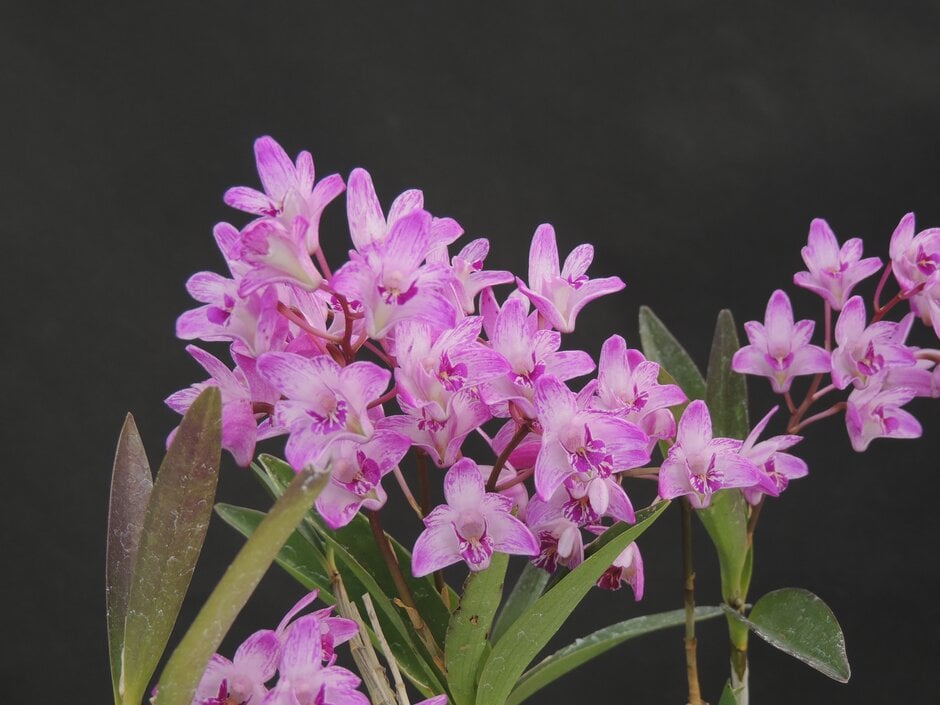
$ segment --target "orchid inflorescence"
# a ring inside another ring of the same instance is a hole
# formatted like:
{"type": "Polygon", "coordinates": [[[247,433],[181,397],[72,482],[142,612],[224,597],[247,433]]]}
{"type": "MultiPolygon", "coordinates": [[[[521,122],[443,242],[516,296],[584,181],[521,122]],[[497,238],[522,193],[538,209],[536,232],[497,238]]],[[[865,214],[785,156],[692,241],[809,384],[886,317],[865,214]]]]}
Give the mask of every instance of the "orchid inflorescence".
{"type": "MultiPolygon", "coordinates": [[[[842,412],[853,448],[862,452],[875,437],[911,438],[921,434],[920,424],[902,407],[915,397],[940,397],[940,350],[915,348],[905,342],[917,317],[940,334],[940,228],[915,234],[913,214],[904,217],[890,241],[890,261],[876,289],[871,316],[853,288],[882,269],[878,257],[863,258],[860,239],[840,244],[824,220],[813,220],[803,256],[808,270],[795,275],[794,283],[823,297],[824,341],[812,345],[815,322],[795,319],[789,297],[781,290],[773,292],[763,321],[744,324],[749,343],[733,356],[733,371],[767,377],[790,413],[785,434],[760,439],[778,408],[765,415],[744,439],[715,437],[707,402],[693,399],[653,361],[615,334],[603,343],[597,365],[585,351],[562,349],[562,333],[573,332],[579,310],[592,300],[625,288],[619,277],[588,278],[593,246],[579,245],[560,263],[554,229],[541,224],[532,237],[527,278],[483,267],[490,245],[483,237],[450,254],[463,229],[453,219],[433,217],[425,208],[421,190],[404,191],[384,212],[368,172],[362,169],[316,181],[312,156],[302,151],[293,162],[273,139],[264,136],[254,144],[262,191],[240,186],[225,192],[225,203],[256,218],[240,229],[222,222],[213,231],[231,276],[202,272],[191,276],[186,288],[202,305],[181,315],[176,325],[179,338],[228,343],[234,367],[192,344],[186,349],[211,377],[167,398],[168,406],[184,414],[205,386],[219,387],[222,403],[222,444],[241,466],[251,464],[258,441],[286,434],[286,459],[297,473],[312,467],[330,474],[315,506],[325,525],[338,530],[364,511],[374,522],[389,499],[381,481],[391,473],[425,526],[413,547],[412,574],[424,577],[461,561],[474,573],[487,569],[496,553],[523,555],[547,572],[578,567],[588,546],[616,523],[637,521],[623,479],[656,479],[660,499],[684,498],[694,509],[708,508],[718,490],[738,487],[751,506],[782,493],[790,480],[807,475],[807,463],[789,452],[807,425],[842,412]],[[352,248],[345,263],[332,268],[320,246],[320,215],[344,192],[352,248]],[[444,505],[429,506],[428,462],[443,470],[444,505]],[[474,459],[462,454],[471,433],[483,438],[493,457],[474,459]],[[848,398],[810,415],[814,403],[848,388],[848,398]],[[802,402],[793,401],[793,381],[799,376],[813,376],[802,402]],[[884,306],[879,300],[892,272],[900,291],[884,306]],[[399,467],[410,451],[415,456],[416,477],[410,481],[399,467]],[[906,301],[912,311],[895,323],[885,316],[906,301]],[[572,380],[597,374],[573,390],[572,380]]],[[[320,613],[293,620],[307,599],[274,631],[257,632],[230,661],[215,658],[193,703],[359,703],[355,676],[333,664],[333,649],[356,624],[320,613]],[[265,689],[276,668],[280,668],[280,685],[265,689]]],[[[644,592],[643,558],[632,542],[596,582],[608,590],[629,583],[638,601],[644,592]]]]}

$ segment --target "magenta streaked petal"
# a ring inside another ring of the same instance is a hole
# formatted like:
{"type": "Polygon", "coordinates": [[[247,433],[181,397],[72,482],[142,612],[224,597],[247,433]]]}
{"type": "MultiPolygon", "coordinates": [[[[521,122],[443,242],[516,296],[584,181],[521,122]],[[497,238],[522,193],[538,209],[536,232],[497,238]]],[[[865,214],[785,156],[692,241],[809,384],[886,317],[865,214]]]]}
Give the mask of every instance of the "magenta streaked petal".
{"type": "Polygon", "coordinates": [[[539,377],[536,381],[534,401],[539,413],[539,419],[546,431],[565,427],[573,418],[577,411],[574,395],[567,386],[556,377],[547,375],[539,377]]]}
{"type": "Polygon", "coordinates": [[[314,186],[315,178],[315,169],[312,156],[309,151],[303,150],[298,155],[295,161],[294,173],[297,187],[302,194],[306,194],[310,193],[314,186]]]}
{"type": "Polygon", "coordinates": [[[399,219],[415,211],[424,209],[424,199],[422,190],[412,189],[403,192],[394,200],[389,209],[387,221],[390,225],[399,219]]]}
{"type": "Polygon", "coordinates": [[[607,513],[615,519],[619,521],[624,521],[628,523],[635,523],[635,511],[631,502],[628,496],[621,486],[617,482],[611,481],[605,481],[607,485],[609,495],[607,513]]]}
{"type": "Polygon", "coordinates": [[[432,219],[430,230],[431,240],[436,244],[441,244],[448,245],[457,240],[464,232],[463,228],[458,222],[449,217],[441,218],[436,217],[432,219]]]}
{"type": "Polygon", "coordinates": [[[347,185],[347,214],[351,238],[357,250],[362,251],[376,241],[384,239],[386,232],[386,221],[369,173],[363,169],[358,168],[353,170],[349,177],[347,185]]]}
{"type": "Polygon", "coordinates": [[[544,500],[548,500],[565,479],[574,472],[569,461],[567,452],[557,440],[544,440],[537,457],[534,470],[535,484],[538,495],[544,500]]]}
{"type": "Polygon", "coordinates": [[[689,454],[696,452],[704,447],[712,438],[712,424],[709,411],[705,403],[701,400],[694,400],[686,408],[679,422],[677,432],[677,443],[689,454]]]}
{"type": "Polygon", "coordinates": [[[572,350],[570,351],[560,351],[552,354],[545,359],[545,373],[557,377],[560,381],[564,381],[592,373],[595,368],[595,363],[589,354],[583,351],[572,350]]]}
{"type": "Polygon", "coordinates": [[[692,489],[689,483],[689,474],[687,466],[683,460],[674,457],[671,451],[669,455],[660,468],[658,483],[658,494],[664,499],[671,499],[692,493],[692,489]]]}
{"type": "Polygon", "coordinates": [[[582,244],[573,249],[566,259],[560,273],[561,277],[572,282],[583,275],[584,275],[594,258],[594,249],[592,245],[588,244],[582,244]]]}
{"type": "Polygon", "coordinates": [[[429,527],[419,535],[414,547],[412,557],[412,572],[415,577],[422,577],[461,560],[458,550],[458,539],[453,527],[450,523],[429,527]]]}
{"type": "Polygon", "coordinates": [[[283,148],[272,137],[264,136],[255,141],[254,150],[259,177],[266,192],[273,200],[280,201],[295,182],[295,166],[283,148]]]}
{"type": "Polygon", "coordinates": [[[749,460],[741,455],[734,453],[718,454],[715,459],[715,469],[721,472],[723,476],[721,483],[722,488],[739,487],[746,487],[751,486],[759,482],[761,478],[757,467],[749,460]]]}
{"type": "Polygon", "coordinates": [[[223,201],[229,206],[247,213],[264,216],[275,216],[278,212],[278,206],[265,194],[252,188],[240,186],[228,189],[223,196],[223,201]]]}
{"type": "Polygon", "coordinates": [[[280,662],[278,669],[281,677],[287,680],[298,679],[320,668],[322,657],[322,646],[320,621],[315,615],[307,615],[294,621],[282,646],[280,662]]]}
{"type": "Polygon", "coordinates": [[[324,391],[324,384],[335,385],[340,371],[339,365],[326,355],[309,359],[293,353],[270,352],[258,357],[258,371],[266,381],[290,399],[312,399],[324,391]]]}
{"type": "Polygon", "coordinates": [[[381,396],[387,388],[391,377],[391,372],[387,369],[380,367],[373,363],[364,361],[353,363],[343,368],[339,374],[343,394],[349,399],[361,401],[364,405],[381,396]]]}
{"type": "Polygon", "coordinates": [[[276,633],[272,630],[262,630],[254,633],[245,640],[237,649],[233,661],[239,670],[254,677],[259,684],[263,684],[272,678],[275,673],[280,653],[280,641],[276,633]]]}
{"type": "Polygon", "coordinates": [[[493,539],[495,550],[506,554],[534,556],[539,554],[539,543],[525,524],[521,521],[507,512],[494,512],[486,515],[487,531],[493,539]]]}
{"type": "Polygon", "coordinates": [[[234,280],[226,278],[214,272],[200,272],[191,276],[186,284],[187,292],[196,300],[202,303],[210,303],[218,305],[227,295],[231,296],[237,288],[234,280]]]}
{"type": "Polygon", "coordinates": [[[536,230],[531,242],[529,258],[529,285],[533,290],[540,291],[560,274],[560,266],[554,228],[548,224],[542,224],[536,230]]]}
{"type": "Polygon", "coordinates": [[[453,465],[446,475],[444,481],[444,492],[448,505],[458,511],[462,509],[479,505],[484,496],[484,480],[476,465],[472,460],[465,458],[453,465]]]}

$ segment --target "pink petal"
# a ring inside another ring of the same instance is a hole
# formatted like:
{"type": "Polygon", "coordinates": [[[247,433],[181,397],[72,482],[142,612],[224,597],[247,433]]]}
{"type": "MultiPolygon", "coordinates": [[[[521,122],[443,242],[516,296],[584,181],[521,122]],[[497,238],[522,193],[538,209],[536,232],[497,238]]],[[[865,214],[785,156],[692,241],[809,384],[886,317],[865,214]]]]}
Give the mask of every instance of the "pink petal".
{"type": "Polygon", "coordinates": [[[508,513],[491,513],[486,516],[487,531],[494,541],[494,549],[503,553],[518,555],[534,556],[539,554],[540,550],[539,543],[525,524],[515,517],[508,513]]]}
{"type": "Polygon", "coordinates": [[[693,453],[702,448],[712,439],[712,425],[709,411],[704,401],[700,400],[694,400],[686,408],[678,424],[677,437],[677,443],[688,453],[693,453]]]}
{"type": "Polygon", "coordinates": [[[542,293],[546,285],[560,274],[558,253],[554,229],[548,224],[542,224],[537,229],[531,242],[529,258],[529,286],[537,292],[542,293]]]}
{"type": "Polygon", "coordinates": [[[238,647],[233,660],[234,665],[243,673],[248,675],[260,685],[274,677],[280,653],[280,641],[276,634],[273,630],[260,630],[250,636],[238,647]]]}
{"type": "Polygon", "coordinates": [[[464,458],[453,465],[447,473],[444,480],[444,492],[448,505],[459,511],[466,509],[476,509],[482,501],[484,496],[484,480],[476,464],[468,458],[464,458]]]}
{"type": "Polygon", "coordinates": [[[593,260],[594,256],[594,249],[592,245],[588,244],[583,244],[574,248],[567,257],[560,274],[562,278],[573,280],[579,277],[585,273],[593,260]]]}
{"type": "Polygon", "coordinates": [[[419,536],[415,544],[412,555],[412,572],[415,577],[422,577],[447,566],[462,560],[458,550],[458,539],[450,523],[425,529],[419,536]]]}
{"type": "Polygon", "coordinates": [[[369,173],[363,169],[357,168],[349,176],[347,188],[347,214],[351,237],[357,250],[363,250],[377,240],[384,239],[386,232],[386,222],[369,173]]]}
{"type": "Polygon", "coordinates": [[[268,136],[264,136],[255,141],[254,149],[259,176],[266,192],[272,199],[278,202],[282,200],[289,190],[295,183],[295,166],[284,150],[274,139],[268,136]]]}
{"type": "Polygon", "coordinates": [[[278,212],[278,206],[267,195],[249,187],[238,186],[228,189],[223,196],[223,201],[228,205],[239,210],[257,215],[272,216],[278,212]]]}
{"type": "Polygon", "coordinates": [[[423,209],[424,203],[423,192],[416,189],[403,191],[393,202],[388,213],[388,223],[391,224],[403,217],[415,211],[423,209]]]}

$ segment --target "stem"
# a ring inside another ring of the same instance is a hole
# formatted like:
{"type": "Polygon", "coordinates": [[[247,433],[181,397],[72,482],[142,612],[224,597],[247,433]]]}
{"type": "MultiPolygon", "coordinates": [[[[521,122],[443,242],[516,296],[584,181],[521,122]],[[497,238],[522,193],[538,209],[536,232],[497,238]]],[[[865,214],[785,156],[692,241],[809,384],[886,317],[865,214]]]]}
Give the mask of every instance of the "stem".
{"type": "Polygon", "coordinates": [[[844,410],[847,406],[847,402],[838,402],[829,408],[812,416],[807,418],[800,423],[793,427],[791,433],[795,433],[815,422],[834,415],[844,410]]]}
{"type": "Polygon", "coordinates": [[[384,634],[370,595],[367,593],[362,596],[363,603],[386,662],[392,674],[399,705],[411,705],[399,668],[384,634]]]}
{"type": "Polygon", "coordinates": [[[824,346],[826,351],[831,351],[832,335],[832,309],[828,301],[825,304],[824,320],[825,322],[825,335],[824,346]]]}
{"type": "Polygon", "coordinates": [[[806,412],[812,404],[816,393],[823,378],[823,374],[819,373],[814,376],[812,380],[809,388],[803,401],[797,409],[792,414],[787,426],[788,433],[795,433],[795,429],[806,412]]]}
{"type": "Polygon", "coordinates": [[[789,390],[784,393],[784,398],[788,409],[792,416],[796,412],[796,408],[789,390]]]}
{"type": "Polygon", "coordinates": [[[531,468],[518,472],[515,477],[499,485],[495,489],[496,492],[501,492],[525,481],[534,474],[534,468],[531,468]]]}
{"type": "Polygon", "coordinates": [[[397,384],[393,388],[378,398],[368,403],[367,409],[370,409],[388,402],[395,398],[398,395],[397,384]]]}
{"type": "Polygon", "coordinates": [[[319,264],[321,268],[324,278],[328,279],[332,279],[332,273],[330,268],[328,264],[322,249],[318,248],[316,252],[316,257],[319,264]]]}
{"type": "Polygon", "coordinates": [[[321,338],[335,343],[339,343],[343,340],[340,337],[318,329],[310,325],[306,319],[299,313],[282,302],[278,302],[277,309],[279,313],[297,325],[303,330],[312,336],[321,338]]]}
{"type": "Polygon", "coordinates": [[[926,282],[922,282],[910,290],[900,292],[894,297],[883,307],[876,310],[872,318],[871,324],[877,322],[883,319],[890,310],[899,303],[910,298],[919,293],[924,289],[926,282]]]}
{"type": "Polygon", "coordinates": [[[421,509],[424,517],[431,512],[431,506],[430,485],[428,471],[428,456],[426,451],[416,447],[416,461],[419,479],[419,483],[421,499],[421,509]]]}
{"type": "Polygon", "coordinates": [[[748,521],[746,531],[748,550],[753,544],[753,537],[764,502],[766,495],[763,495],[759,501],[758,504],[752,507],[748,521]]]}
{"type": "Polygon", "coordinates": [[[893,262],[889,262],[886,267],[880,279],[875,291],[873,301],[873,308],[876,312],[881,308],[880,299],[883,289],[892,271],[893,262]]]}
{"type": "Polygon", "coordinates": [[[436,664],[445,671],[443,653],[421,617],[412,594],[390,543],[382,527],[378,511],[366,511],[375,542],[389,570],[400,599],[417,633],[429,651],[436,664]]]}
{"type": "Polygon", "coordinates": [[[706,705],[702,699],[698,675],[697,654],[697,642],[695,634],[695,602],[694,575],[692,555],[691,519],[692,511],[687,498],[681,498],[681,520],[682,554],[684,582],[685,632],[685,647],[686,669],[688,684],[688,705],[706,705]]]}
{"type": "Polygon", "coordinates": [[[366,340],[362,345],[371,351],[390,367],[396,367],[397,363],[395,359],[376,345],[370,341],[366,340]]]}
{"type": "Polygon", "coordinates": [[[530,431],[530,427],[527,423],[519,426],[510,441],[497,458],[486,485],[486,492],[492,492],[495,490],[499,475],[508,458],[530,431]]]}
{"type": "Polygon", "coordinates": [[[399,467],[396,465],[393,471],[393,473],[408,503],[415,512],[419,519],[423,519],[426,514],[416,500],[409,487],[399,467]]]}

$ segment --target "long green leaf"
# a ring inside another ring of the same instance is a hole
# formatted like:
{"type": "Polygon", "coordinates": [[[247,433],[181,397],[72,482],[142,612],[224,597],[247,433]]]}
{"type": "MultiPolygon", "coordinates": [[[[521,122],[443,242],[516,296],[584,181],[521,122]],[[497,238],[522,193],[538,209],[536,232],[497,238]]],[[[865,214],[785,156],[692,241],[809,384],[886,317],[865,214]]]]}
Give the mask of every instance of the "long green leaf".
{"type": "Polygon", "coordinates": [[[745,376],[731,370],[731,361],[734,354],[740,347],[733,316],[728,309],[720,311],[716,322],[709,361],[705,393],[705,400],[710,411],[714,436],[744,439],[749,431],[747,390],[745,376]]]}
{"type": "Polygon", "coordinates": [[[160,678],[157,705],[189,705],[199,681],[212,655],[281,549],[325,486],[330,476],[315,471],[311,468],[299,474],[275,504],[240,550],[207,600],[170,658],[160,678]]]}
{"type": "Polygon", "coordinates": [[[746,625],[763,640],[835,680],[843,683],[849,680],[851,672],[847,658],[842,630],[830,608],[817,596],[806,590],[794,588],[785,588],[771,592],[760,598],[746,618],[730,608],[725,608],[730,617],[746,625]]]}
{"type": "Polygon", "coordinates": [[[473,705],[476,689],[476,677],[484,654],[489,644],[490,631],[495,613],[499,606],[508,562],[508,554],[495,553],[487,570],[470,574],[465,582],[460,603],[451,617],[446,636],[445,657],[448,685],[457,705],[473,705]]]}
{"type": "MultiPolygon", "coordinates": [[[[328,605],[336,603],[332,593],[331,579],[326,569],[326,558],[296,529],[287,540],[274,560],[289,574],[308,590],[319,589],[319,599],[328,605]]],[[[262,511],[220,503],[215,506],[216,513],[227,523],[247,538],[253,534],[265,517],[262,511]]]]}
{"type": "Polygon", "coordinates": [[[218,388],[209,387],[199,395],[184,417],[161,465],[147,505],[127,605],[121,679],[123,702],[135,705],[141,701],[169,638],[191,579],[208,527],[217,484],[221,450],[221,400],[218,388]]]}
{"type": "Polygon", "coordinates": [[[738,705],[736,697],[730,681],[729,679],[726,683],[721,695],[718,705],[738,705]]]}
{"type": "Polygon", "coordinates": [[[705,395],[705,381],[691,357],[651,309],[641,305],[639,313],[639,328],[641,343],[645,356],[649,359],[659,363],[677,382],[690,399],[703,399],[705,395]]]}
{"type": "MultiPolygon", "coordinates": [[[[638,512],[636,524],[621,532],[617,532],[615,538],[605,543],[602,548],[569,573],[534,603],[513,625],[495,645],[480,674],[476,704],[481,705],[503,705],[520,675],[552,637],[615,558],[659,517],[669,503],[662,502],[638,512]]],[[[618,529],[614,526],[608,532],[618,529]]]]}
{"type": "MultiPolygon", "coordinates": [[[[579,639],[542,660],[520,678],[505,705],[518,705],[533,694],[579,666],[624,642],[646,634],[684,624],[685,615],[683,609],[630,619],[611,625],[579,639]]],[[[694,620],[703,621],[722,615],[721,607],[696,607],[694,620]]]]}
{"type": "MultiPolygon", "coordinates": [[[[350,555],[355,556],[362,565],[370,567],[374,578],[386,595],[397,594],[394,581],[376,544],[368,520],[361,514],[356,515],[348,525],[337,530],[330,529],[316,512],[311,512],[310,519],[316,526],[319,533],[329,535],[344,546],[350,555]]],[[[386,533],[414,597],[419,611],[438,643],[443,643],[450,618],[450,612],[438,591],[431,576],[414,578],[411,571],[411,552],[386,533]]],[[[259,459],[270,479],[275,485],[283,483],[286,478],[293,475],[293,470],[284,461],[269,455],[262,455],[259,459]]],[[[459,598],[455,592],[448,587],[448,601],[455,606],[459,598]]]]}
{"type": "Polygon", "coordinates": [[[526,562],[519,577],[509,595],[504,602],[493,627],[492,640],[495,644],[507,630],[542,594],[550,578],[550,574],[530,562],[526,562]]]}
{"type": "Polygon", "coordinates": [[[145,515],[153,485],[152,474],[141,439],[132,415],[128,413],[120,435],[113,466],[109,507],[106,561],[106,603],[110,662],[115,703],[121,705],[122,699],[119,687],[121,672],[121,658],[124,642],[125,620],[134,567],[145,515]]]}

